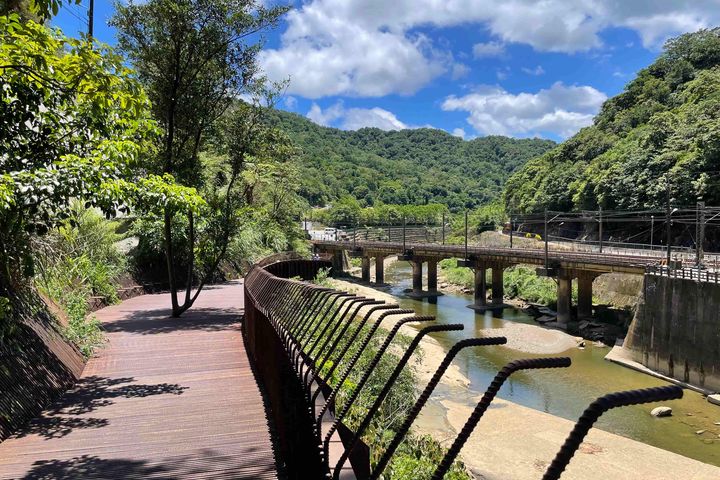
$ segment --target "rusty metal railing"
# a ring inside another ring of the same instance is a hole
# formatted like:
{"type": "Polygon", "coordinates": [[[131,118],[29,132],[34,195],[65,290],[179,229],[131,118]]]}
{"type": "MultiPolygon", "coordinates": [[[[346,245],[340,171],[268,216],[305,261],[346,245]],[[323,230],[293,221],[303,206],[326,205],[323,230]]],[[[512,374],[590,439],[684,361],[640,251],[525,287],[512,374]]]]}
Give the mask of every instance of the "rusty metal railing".
{"type": "MultiPolygon", "coordinates": [[[[248,346],[267,393],[278,438],[280,452],[290,478],[361,479],[384,479],[401,444],[455,357],[463,349],[501,345],[507,341],[504,337],[463,339],[452,346],[428,383],[419,394],[386,445],[367,445],[364,440],[368,429],[396,386],[396,381],[413,360],[424,337],[439,332],[463,330],[463,325],[435,324],[433,317],[415,315],[412,310],[402,309],[397,305],[284,277],[297,275],[307,281],[328,265],[317,261],[289,260],[253,267],[245,278],[245,308],[244,331],[248,346]],[[403,325],[419,324],[411,339],[399,350],[394,343],[403,325]],[[381,383],[383,388],[370,388],[369,380],[379,374],[378,365],[389,360],[393,367],[381,383]],[[379,449],[373,457],[379,459],[371,464],[371,453],[379,449]]],[[[664,387],[609,394],[593,402],[581,417],[545,473],[543,480],[558,479],[596,420],[609,409],[628,405],[680,398],[683,390],[675,386],[664,387]]],[[[467,440],[476,428],[505,381],[514,373],[521,370],[570,367],[570,358],[517,359],[500,370],[437,466],[432,478],[441,479],[449,471],[467,440]]]]}

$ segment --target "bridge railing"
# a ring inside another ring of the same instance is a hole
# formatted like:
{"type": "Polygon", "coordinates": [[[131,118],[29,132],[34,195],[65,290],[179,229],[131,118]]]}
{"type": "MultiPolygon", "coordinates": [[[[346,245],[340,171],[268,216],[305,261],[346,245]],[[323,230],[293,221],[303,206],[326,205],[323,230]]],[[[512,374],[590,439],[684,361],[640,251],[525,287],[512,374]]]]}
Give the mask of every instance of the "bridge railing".
{"type": "Polygon", "coordinates": [[[712,271],[694,268],[668,268],[667,266],[659,265],[651,265],[646,268],[646,274],[661,276],[670,278],[690,280],[706,283],[711,283],[720,284],[720,271],[716,270],[712,271]]]}
{"type": "MultiPolygon", "coordinates": [[[[320,259],[294,267],[298,259],[253,267],[245,279],[245,315],[243,328],[249,350],[268,397],[281,454],[290,479],[321,478],[374,480],[393,477],[394,461],[402,443],[411,432],[413,424],[457,354],[467,348],[491,348],[506,342],[504,337],[469,338],[459,341],[450,349],[430,380],[416,396],[406,389],[399,390],[399,380],[416,359],[424,337],[438,332],[463,330],[461,324],[438,324],[433,317],[420,316],[397,305],[276,275],[299,273],[306,281],[328,264],[320,259]],[[381,427],[377,420],[392,397],[394,421],[381,427]],[[368,433],[377,428],[384,428],[378,437],[368,433]],[[403,407],[396,411],[398,398],[404,399],[403,407]],[[410,336],[401,344],[396,343],[401,335],[410,336]],[[407,324],[416,324],[417,330],[407,329],[407,324]]],[[[543,480],[557,480],[597,418],[610,408],[682,397],[682,388],[670,386],[607,394],[593,402],[583,414],[545,473],[543,480]]],[[[441,479],[453,465],[462,448],[505,381],[515,372],[543,368],[568,368],[571,363],[570,358],[534,358],[514,360],[500,370],[435,469],[432,479],[441,479]]]]}

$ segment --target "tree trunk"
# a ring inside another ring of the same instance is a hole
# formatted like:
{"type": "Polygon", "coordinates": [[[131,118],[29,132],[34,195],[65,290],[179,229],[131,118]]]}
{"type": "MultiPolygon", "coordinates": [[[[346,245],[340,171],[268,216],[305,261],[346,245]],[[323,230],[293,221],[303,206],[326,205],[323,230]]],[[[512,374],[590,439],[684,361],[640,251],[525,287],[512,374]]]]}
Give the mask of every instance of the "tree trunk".
{"type": "Polygon", "coordinates": [[[178,317],[182,313],[179,309],[177,294],[174,261],[174,250],[172,240],[172,216],[169,210],[166,207],[164,215],[164,224],[165,246],[168,274],[168,281],[171,295],[172,315],[174,317],[178,317]]]}

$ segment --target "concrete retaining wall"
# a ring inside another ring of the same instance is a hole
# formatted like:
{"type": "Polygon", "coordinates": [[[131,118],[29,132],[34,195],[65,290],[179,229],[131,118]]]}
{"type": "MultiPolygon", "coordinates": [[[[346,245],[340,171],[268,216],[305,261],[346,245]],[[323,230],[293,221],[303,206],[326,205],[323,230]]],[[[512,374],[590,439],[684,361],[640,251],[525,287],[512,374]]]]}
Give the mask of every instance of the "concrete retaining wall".
{"type": "Polygon", "coordinates": [[[73,385],[83,370],[84,360],[79,351],[62,337],[57,324],[45,303],[33,291],[23,297],[12,299],[14,318],[1,320],[14,322],[13,331],[0,344],[0,441],[5,439],[28,421],[36,416],[67,389],[73,385]]]}
{"type": "Polygon", "coordinates": [[[654,370],[677,379],[709,390],[720,391],[720,285],[649,275],[645,275],[643,287],[643,296],[639,302],[635,317],[630,327],[625,345],[631,352],[634,360],[654,370]]]}

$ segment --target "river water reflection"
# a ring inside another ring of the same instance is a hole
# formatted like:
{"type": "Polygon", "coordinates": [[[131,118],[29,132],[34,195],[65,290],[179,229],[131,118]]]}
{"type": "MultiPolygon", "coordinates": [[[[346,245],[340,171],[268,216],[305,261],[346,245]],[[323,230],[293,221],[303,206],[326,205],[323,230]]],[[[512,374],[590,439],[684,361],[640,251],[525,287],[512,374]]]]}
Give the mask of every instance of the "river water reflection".
{"type": "MultiPolygon", "coordinates": [[[[575,421],[586,407],[597,397],[615,391],[643,388],[667,384],[665,382],[604,360],[609,348],[593,346],[592,342],[586,342],[588,346],[583,350],[574,348],[556,356],[568,356],[572,358],[572,366],[567,369],[536,370],[514,374],[500,391],[499,397],[519,404],[575,421]]],[[[654,418],[648,412],[658,404],[627,407],[610,411],[601,417],[596,427],[708,463],[720,466],[720,425],[720,407],[709,404],[702,395],[687,390],[683,399],[662,403],[673,408],[673,416],[668,418],[654,418]],[[700,430],[707,430],[701,434],[696,434],[700,430]]],[[[536,324],[532,318],[517,309],[509,308],[501,312],[480,314],[466,307],[472,300],[470,296],[449,294],[439,297],[436,304],[409,299],[402,292],[411,285],[411,270],[407,262],[396,262],[387,267],[385,280],[392,285],[389,292],[398,298],[402,307],[413,309],[423,315],[434,315],[440,323],[463,323],[465,331],[439,334],[434,337],[448,348],[459,339],[481,334],[482,329],[502,327],[506,321],[536,324]]],[[[502,347],[467,349],[459,355],[455,362],[470,380],[470,389],[438,388],[428,408],[441,413],[440,401],[445,399],[474,405],[493,377],[504,364],[515,359],[537,356],[502,347]]]]}

